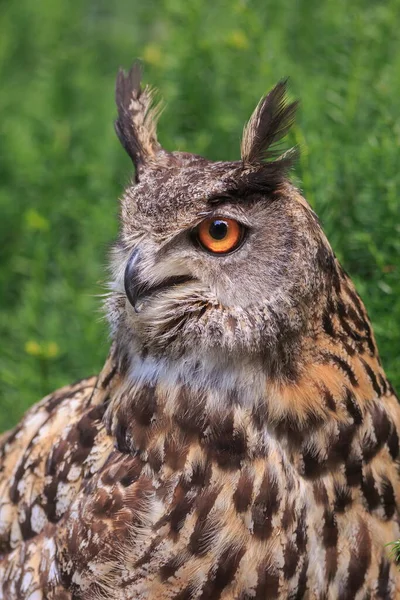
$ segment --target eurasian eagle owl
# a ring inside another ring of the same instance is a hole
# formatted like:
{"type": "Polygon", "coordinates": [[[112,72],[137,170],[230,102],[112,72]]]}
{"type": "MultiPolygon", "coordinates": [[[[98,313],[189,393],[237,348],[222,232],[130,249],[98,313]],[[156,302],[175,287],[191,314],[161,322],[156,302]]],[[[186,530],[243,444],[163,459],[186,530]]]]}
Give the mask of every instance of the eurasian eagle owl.
{"type": "Polygon", "coordinates": [[[156,137],[157,108],[153,106],[151,89],[142,89],[137,65],[126,75],[120,71],[117,82],[117,134],[134,163],[137,175],[122,197],[120,235],[113,252],[111,292],[106,304],[114,343],[102,374],[51,394],[29,411],[21,423],[1,439],[0,504],[0,597],[6,600],[174,599],[179,600],[354,599],[400,598],[400,576],[386,545],[400,536],[399,517],[400,484],[398,471],[400,407],[382,368],[367,313],[351,282],[336,259],[312,209],[286,176],[295,153],[276,154],[274,147],[290,128],[296,106],[285,101],[285,82],[281,82],[260,102],[243,133],[240,161],[215,163],[194,154],[164,151],[156,137]]]}

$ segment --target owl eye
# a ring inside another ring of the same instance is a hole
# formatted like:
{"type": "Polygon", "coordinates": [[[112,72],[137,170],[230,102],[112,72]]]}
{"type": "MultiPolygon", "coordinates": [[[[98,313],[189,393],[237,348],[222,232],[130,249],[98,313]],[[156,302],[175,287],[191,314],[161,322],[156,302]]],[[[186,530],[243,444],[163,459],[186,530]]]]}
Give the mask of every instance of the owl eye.
{"type": "Polygon", "coordinates": [[[208,251],[215,254],[227,254],[237,249],[243,241],[245,233],[245,227],[233,219],[213,217],[206,219],[199,224],[195,231],[196,238],[202,247],[208,251]]]}

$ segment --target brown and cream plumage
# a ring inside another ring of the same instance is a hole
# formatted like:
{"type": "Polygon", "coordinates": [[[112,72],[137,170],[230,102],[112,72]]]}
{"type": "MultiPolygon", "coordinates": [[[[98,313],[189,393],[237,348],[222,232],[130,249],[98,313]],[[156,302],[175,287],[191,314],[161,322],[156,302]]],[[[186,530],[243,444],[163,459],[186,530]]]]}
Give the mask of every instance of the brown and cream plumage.
{"type": "Polygon", "coordinates": [[[136,183],[128,186],[122,199],[120,235],[112,256],[112,290],[106,304],[114,344],[101,375],[61,389],[32,408],[19,425],[1,439],[0,504],[0,598],[7,600],[249,599],[387,600],[400,597],[400,575],[386,545],[399,537],[399,404],[380,363],[373,332],[364,307],[352,283],[336,259],[310,206],[286,177],[294,153],[276,154],[273,146],[289,129],[296,105],[285,103],[285,83],[280,83],[260,103],[244,131],[240,162],[212,162],[192,154],[164,151],[156,139],[156,116],[150,89],[141,89],[137,65],[126,75],[121,72],[117,79],[118,135],[136,167],[136,183]]]}

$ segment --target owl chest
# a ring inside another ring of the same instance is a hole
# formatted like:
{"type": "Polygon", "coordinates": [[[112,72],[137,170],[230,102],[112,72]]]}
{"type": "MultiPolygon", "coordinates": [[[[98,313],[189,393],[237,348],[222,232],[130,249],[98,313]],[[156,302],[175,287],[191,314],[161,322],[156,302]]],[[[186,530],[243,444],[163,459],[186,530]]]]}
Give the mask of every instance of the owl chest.
{"type": "Polygon", "coordinates": [[[399,584],[397,570],[388,560],[382,539],[397,539],[396,522],[383,524],[368,514],[360,503],[355,502],[337,511],[328,502],[326,491],[335,481],[311,482],[298,477],[273,455],[267,460],[260,459],[231,470],[211,462],[176,471],[164,467],[157,475],[138,458],[115,453],[94,479],[71,511],[58,544],[63,548],[61,569],[66,587],[87,600],[94,598],[135,599],[201,599],[288,598],[341,598],[347,588],[354,591],[347,598],[364,598],[366,593],[375,593],[379,584],[392,595],[399,584]]]}
{"type": "Polygon", "coordinates": [[[119,457],[107,464],[74,508],[64,529],[64,537],[60,542],[66,550],[63,556],[62,570],[66,586],[87,600],[100,597],[120,599],[153,598],[266,598],[281,597],[295,589],[306,591],[309,580],[310,549],[315,553],[317,542],[310,540],[310,510],[307,506],[307,491],[301,483],[293,479],[289,486],[273,465],[261,461],[232,472],[212,464],[201,471],[188,473],[182,472],[156,477],[134,457],[119,457]]]}

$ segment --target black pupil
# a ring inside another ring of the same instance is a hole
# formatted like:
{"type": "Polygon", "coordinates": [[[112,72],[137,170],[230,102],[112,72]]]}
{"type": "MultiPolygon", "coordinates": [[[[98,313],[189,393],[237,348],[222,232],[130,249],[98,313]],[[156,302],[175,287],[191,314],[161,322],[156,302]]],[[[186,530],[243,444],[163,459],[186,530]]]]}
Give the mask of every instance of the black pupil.
{"type": "Polygon", "coordinates": [[[221,220],[216,220],[211,223],[211,224],[209,228],[209,233],[212,238],[216,240],[223,240],[226,236],[228,232],[228,226],[226,222],[221,220]]]}

